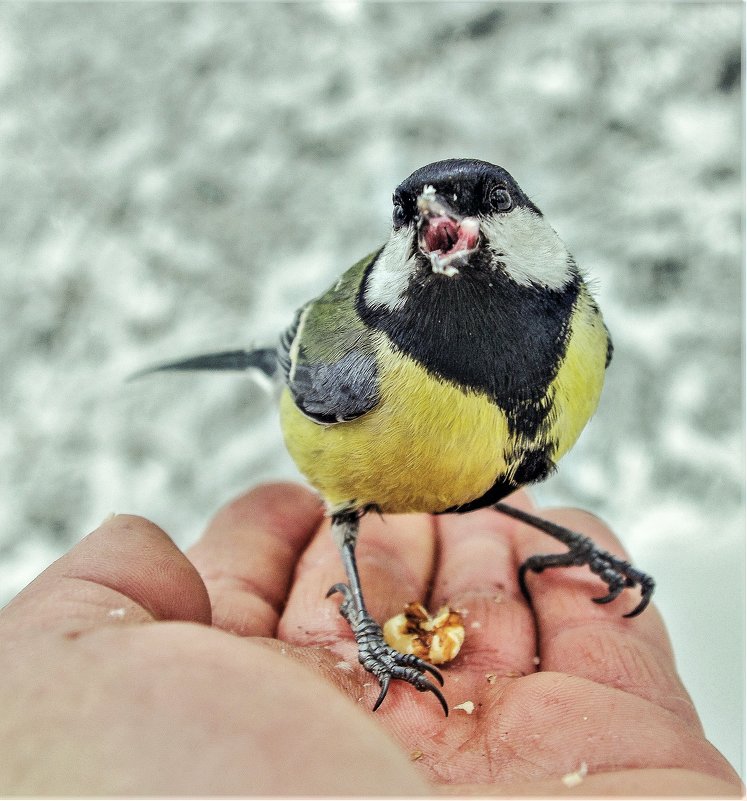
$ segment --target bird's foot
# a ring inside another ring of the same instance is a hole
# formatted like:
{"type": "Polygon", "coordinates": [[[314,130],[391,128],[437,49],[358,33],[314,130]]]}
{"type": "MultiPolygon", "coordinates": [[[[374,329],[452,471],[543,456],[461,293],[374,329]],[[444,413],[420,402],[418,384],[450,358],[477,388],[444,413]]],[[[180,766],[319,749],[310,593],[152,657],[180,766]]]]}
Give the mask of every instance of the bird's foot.
{"type": "Polygon", "coordinates": [[[633,610],[625,614],[624,617],[635,617],[647,607],[655,588],[655,583],[652,577],[634,567],[628,562],[596,546],[592,540],[582,534],[567,531],[572,536],[568,553],[535,555],[526,560],[519,569],[519,581],[521,589],[526,598],[530,599],[525,577],[528,570],[539,574],[547,568],[586,565],[607,584],[608,592],[605,596],[591,599],[596,603],[605,604],[617,598],[624,589],[639,586],[641,591],[641,600],[633,610]]]}
{"type": "Polygon", "coordinates": [[[443,677],[437,669],[413,654],[404,654],[386,645],[381,628],[366,611],[359,608],[348,585],[344,584],[335,584],[327,594],[327,598],[339,591],[343,596],[343,601],[340,607],[340,613],[348,622],[352,630],[358,646],[358,659],[365,669],[376,677],[382,688],[372,711],[377,711],[386,696],[392,679],[404,680],[421,692],[431,691],[437,698],[448,717],[448,705],[438,686],[428,679],[424,674],[429,673],[443,686],[443,677]]]}
{"type": "Polygon", "coordinates": [[[641,613],[648,605],[655,589],[655,583],[652,577],[634,567],[628,562],[596,546],[591,539],[579,533],[506,504],[499,502],[492,507],[502,513],[544,532],[566,545],[569,549],[566,553],[536,555],[528,558],[519,568],[519,579],[520,587],[527,601],[531,604],[531,599],[526,583],[526,574],[529,569],[538,574],[548,568],[586,565],[607,584],[608,594],[602,597],[591,599],[598,604],[609,603],[619,596],[623,589],[639,586],[642,596],[638,605],[623,617],[634,617],[641,613]]]}

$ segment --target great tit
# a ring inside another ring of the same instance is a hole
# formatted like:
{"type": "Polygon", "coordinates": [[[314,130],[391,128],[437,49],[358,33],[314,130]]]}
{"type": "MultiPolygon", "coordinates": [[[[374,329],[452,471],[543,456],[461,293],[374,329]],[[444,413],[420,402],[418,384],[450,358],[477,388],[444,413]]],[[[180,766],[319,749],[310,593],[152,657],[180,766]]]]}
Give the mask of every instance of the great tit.
{"type": "Polygon", "coordinates": [[[301,308],[275,348],[209,354],[144,370],[257,369],[285,380],[280,400],[282,432],[291,457],[324,499],[348,580],[329,589],[343,596],[340,611],[353,629],[361,664],[379,680],[381,690],[373,710],[381,705],[393,677],[435,694],[448,715],[448,705],[429,673],[443,686],[441,672],[415,656],[401,654],[385,644],[381,629],[367,611],[356,566],[355,549],[361,516],[372,509],[384,513],[459,513],[489,506],[542,530],[567,545],[567,552],[532,556],[520,567],[519,583],[528,600],[526,572],[585,564],[606,583],[609,592],[595,602],[610,603],[627,587],[640,586],[641,602],[626,616],[635,616],[645,609],[655,588],[652,578],[597,546],[586,537],[499,502],[512,491],[550,476],[596,409],[613,348],[600,311],[570,253],[540,211],[505,169],[480,160],[456,159],[427,164],[407,177],[393,193],[392,231],[386,243],[345,272],[330,289],[301,308]]]}

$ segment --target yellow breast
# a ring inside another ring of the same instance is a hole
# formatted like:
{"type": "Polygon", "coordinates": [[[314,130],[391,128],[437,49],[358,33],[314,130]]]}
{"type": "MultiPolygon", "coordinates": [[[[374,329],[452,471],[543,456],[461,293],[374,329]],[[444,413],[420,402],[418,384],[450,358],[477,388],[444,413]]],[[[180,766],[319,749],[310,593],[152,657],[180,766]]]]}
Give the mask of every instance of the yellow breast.
{"type": "Polygon", "coordinates": [[[552,410],[550,414],[550,440],[555,443],[552,452],[553,461],[560,459],[573,445],[598,406],[604,382],[608,340],[607,333],[599,310],[591,301],[586,287],[582,286],[572,317],[566,351],[555,378],[551,384],[548,393],[552,399],[552,410]]]}
{"type": "Polygon", "coordinates": [[[395,353],[387,340],[379,349],[378,358],[382,401],[373,411],[354,421],[322,427],[302,415],[296,407],[288,390],[284,391],[281,401],[281,420],[288,450],[300,469],[321,493],[332,509],[353,505],[377,504],[384,512],[437,512],[483,495],[505,469],[504,452],[508,431],[505,415],[483,395],[463,392],[452,385],[436,379],[412,359],[395,353]]]}

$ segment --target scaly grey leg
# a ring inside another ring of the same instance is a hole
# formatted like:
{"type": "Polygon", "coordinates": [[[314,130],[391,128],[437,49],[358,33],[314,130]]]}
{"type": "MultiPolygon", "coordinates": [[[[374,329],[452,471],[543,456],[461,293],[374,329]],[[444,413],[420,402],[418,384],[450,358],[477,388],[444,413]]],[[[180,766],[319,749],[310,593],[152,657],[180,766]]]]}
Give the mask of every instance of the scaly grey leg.
{"type": "Polygon", "coordinates": [[[401,653],[385,644],[382,630],[367,611],[362,593],[355,555],[355,549],[359,528],[360,513],[356,511],[332,514],[332,534],[339,549],[349,584],[338,583],[329,589],[327,597],[339,591],[344,597],[339,612],[348,622],[358,645],[358,658],[363,667],[377,678],[382,689],[372,710],[377,710],[386,696],[392,678],[405,681],[420,691],[431,691],[438,699],[448,716],[448,705],[440,689],[422,674],[429,673],[443,686],[443,678],[438,670],[415,655],[401,653]]]}

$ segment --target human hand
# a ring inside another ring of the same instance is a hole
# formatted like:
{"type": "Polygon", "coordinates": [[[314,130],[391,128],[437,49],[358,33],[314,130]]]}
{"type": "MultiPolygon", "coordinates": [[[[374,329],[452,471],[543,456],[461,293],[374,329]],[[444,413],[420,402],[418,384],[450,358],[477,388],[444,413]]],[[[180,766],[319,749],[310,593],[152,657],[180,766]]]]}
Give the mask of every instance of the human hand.
{"type": "MultiPolygon", "coordinates": [[[[430,595],[433,608],[443,599],[467,611],[467,638],[461,654],[444,672],[451,707],[470,699],[476,706],[472,716],[455,709],[447,720],[434,700],[396,681],[377,715],[368,712],[379,691],[374,679],[357,665],[355,645],[333,599],[323,600],[326,591],[343,573],[316,498],[293,484],[256,489],[222,510],[189,555],[199,574],[159,529],[141,518],[114,517],[46,571],[0,614],[0,700],[6,713],[0,728],[0,794],[190,794],[406,795],[438,792],[497,794],[739,795],[742,787],[730,766],[705,739],[687,694],[677,678],[666,635],[655,609],[632,621],[620,618],[622,599],[607,608],[589,603],[598,581],[582,570],[551,571],[531,580],[535,611],[531,611],[516,588],[516,567],[527,555],[552,548],[546,537],[488,510],[462,516],[365,518],[357,554],[369,606],[379,621],[399,611],[405,602],[430,595]],[[577,788],[567,790],[559,779],[584,763],[590,773],[577,788]]],[[[619,546],[598,520],[568,510],[545,515],[587,533],[600,545],[619,553],[619,546]]],[[[527,508],[525,495],[510,500],[527,508]]]]}

